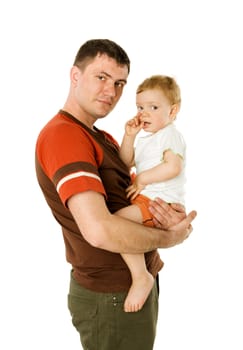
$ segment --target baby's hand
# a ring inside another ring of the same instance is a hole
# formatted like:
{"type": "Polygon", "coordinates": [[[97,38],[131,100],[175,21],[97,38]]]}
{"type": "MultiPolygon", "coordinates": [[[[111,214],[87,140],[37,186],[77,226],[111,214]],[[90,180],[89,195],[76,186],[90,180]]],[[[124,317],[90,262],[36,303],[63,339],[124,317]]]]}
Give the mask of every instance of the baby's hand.
{"type": "Polygon", "coordinates": [[[132,185],[130,185],[126,190],[128,199],[130,197],[131,200],[135,199],[140,192],[145,188],[145,185],[144,185],[140,183],[138,183],[137,178],[132,185]]]}
{"type": "Polygon", "coordinates": [[[142,128],[143,127],[143,123],[140,120],[140,116],[138,113],[138,115],[128,121],[127,122],[125,125],[125,131],[128,136],[132,136],[137,134],[142,128]]]}

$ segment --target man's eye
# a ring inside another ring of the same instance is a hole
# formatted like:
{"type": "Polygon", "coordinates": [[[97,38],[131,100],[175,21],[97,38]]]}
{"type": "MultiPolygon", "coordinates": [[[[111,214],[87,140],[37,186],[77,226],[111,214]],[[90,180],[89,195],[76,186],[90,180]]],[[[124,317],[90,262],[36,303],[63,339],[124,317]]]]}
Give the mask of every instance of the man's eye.
{"type": "Polygon", "coordinates": [[[103,75],[99,75],[97,76],[99,80],[105,80],[105,77],[103,75]]]}
{"type": "Polygon", "coordinates": [[[119,88],[123,88],[125,84],[122,82],[116,82],[115,85],[119,88]]]}

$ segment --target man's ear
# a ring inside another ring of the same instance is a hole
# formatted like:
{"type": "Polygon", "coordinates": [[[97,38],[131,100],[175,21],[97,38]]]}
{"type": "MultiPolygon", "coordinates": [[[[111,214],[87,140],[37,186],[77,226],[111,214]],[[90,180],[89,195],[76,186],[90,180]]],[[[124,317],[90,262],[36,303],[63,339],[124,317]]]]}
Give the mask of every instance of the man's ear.
{"type": "Polygon", "coordinates": [[[75,66],[73,66],[70,71],[70,79],[73,85],[76,86],[79,79],[80,73],[81,73],[79,68],[75,66]]]}

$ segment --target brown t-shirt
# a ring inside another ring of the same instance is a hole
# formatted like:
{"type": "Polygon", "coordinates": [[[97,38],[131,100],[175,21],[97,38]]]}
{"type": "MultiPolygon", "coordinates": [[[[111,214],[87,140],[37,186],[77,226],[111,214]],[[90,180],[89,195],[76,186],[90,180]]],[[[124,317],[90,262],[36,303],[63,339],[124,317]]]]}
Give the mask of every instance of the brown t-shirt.
{"type": "MultiPolygon", "coordinates": [[[[129,290],[131,282],[130,273],[120,254],[92,247],[83,237],[66,205],[67,200],[73,195],[88,190],[96,191],[104,195],[108,209],[113,213],[130,204],[126,197],[125,190],[131,182],[129,170],[119,157],[119,147],[116,141],[107,133],[95,128],[95,132],[66,112],[61,110],[54,118],[49,121],[39,134],[36,145],[36,173],[39,184],[47,202],[55,218],[61,226],[65,244],[67,261],[72,265],[75,279],[84,287],[99,292],[117,292],[129,290]]],[[[145,254],[147,267],[155,277],[163,264],[156,250],[145,254]]]]}

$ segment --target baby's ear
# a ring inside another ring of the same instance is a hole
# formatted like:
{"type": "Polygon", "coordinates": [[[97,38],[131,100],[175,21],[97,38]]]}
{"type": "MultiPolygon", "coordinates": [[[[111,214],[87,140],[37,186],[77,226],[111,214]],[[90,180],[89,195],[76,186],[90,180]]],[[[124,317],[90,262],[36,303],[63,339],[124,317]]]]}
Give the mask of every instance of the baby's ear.
{"type": "Polygon", "coordinates": [[[171,109],[170,116],[173,120],[175,119],[179,111],[179,109],[180,109],[178,104],[173,104],[175,105],[172,105],[171,109]]]}

